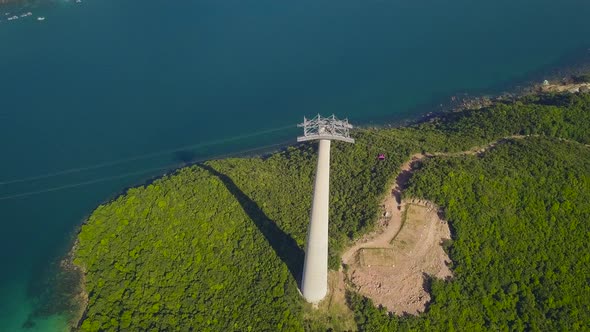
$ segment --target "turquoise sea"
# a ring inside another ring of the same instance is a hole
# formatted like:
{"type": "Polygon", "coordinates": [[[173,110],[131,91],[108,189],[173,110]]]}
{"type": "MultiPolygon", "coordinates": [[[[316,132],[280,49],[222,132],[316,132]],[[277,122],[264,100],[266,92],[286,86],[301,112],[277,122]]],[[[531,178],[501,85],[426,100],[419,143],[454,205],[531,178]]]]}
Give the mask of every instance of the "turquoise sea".
{"type": "Polygon", "coordinates": [[[65,328],[60,315],[47,316],[35,309],[49,300],[46,284],[52,268],[69,248],[77,227],[94,208],[130,186],[137,185],[187,161],[243,153],[256,153],[252,149],[292,141],[298,133],[296,125],[306,115],[335,113],[355,124],[374,124],[416,118],[454,95],[465,93],[495,93],[587,54],[590,46],[590,2],[577,0],[412,1],[392,0],[207,0],[185,1],[87,0],[46,2],[0,9],[0,331],[53,331],[65,328]]]}

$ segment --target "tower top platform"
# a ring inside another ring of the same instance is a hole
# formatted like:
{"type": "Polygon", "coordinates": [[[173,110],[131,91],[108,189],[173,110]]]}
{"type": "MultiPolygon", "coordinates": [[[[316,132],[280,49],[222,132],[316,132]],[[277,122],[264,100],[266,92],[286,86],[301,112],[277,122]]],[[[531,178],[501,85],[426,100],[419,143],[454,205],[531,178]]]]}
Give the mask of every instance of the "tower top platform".
{"type": "Polygon", "coordinates": [[[354,127],[348,123],[348,119],[340,120],[333,115],[327,117],[323,117],[319,114],[312,119],[308,119],[304,117],[304,122],[297,125],[304,128],[304,135],[297,138],[297,142],[301,142],[313,140],[337,140],[350,143],[354,143],[355,141],[350,135],[349,131],[354,127]]]}

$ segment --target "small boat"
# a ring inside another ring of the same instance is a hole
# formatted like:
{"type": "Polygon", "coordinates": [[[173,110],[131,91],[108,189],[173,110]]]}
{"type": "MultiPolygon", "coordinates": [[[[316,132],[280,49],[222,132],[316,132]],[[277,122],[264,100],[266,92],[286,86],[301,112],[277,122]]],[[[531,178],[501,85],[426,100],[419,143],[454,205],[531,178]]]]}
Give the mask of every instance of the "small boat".
{"type": "Polygon", "coordinates": [[[37,20],[40,21],[44,21],[45,19],[45,17],[37,17],[37,20]]]}

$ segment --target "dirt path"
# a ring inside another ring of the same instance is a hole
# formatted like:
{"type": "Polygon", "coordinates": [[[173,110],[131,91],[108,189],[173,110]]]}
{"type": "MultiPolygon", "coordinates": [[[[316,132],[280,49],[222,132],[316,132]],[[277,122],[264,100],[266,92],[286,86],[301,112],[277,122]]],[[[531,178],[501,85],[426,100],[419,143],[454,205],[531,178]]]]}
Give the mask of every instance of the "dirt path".
{"type": "Polygon", "coordinates": [[[401,229],[401,212],[404,206],[401,201],[401,193],[411,176],[411,168],[414,163],[421,160],[427,156],[421,154],[415,154],[407,162],[402,165],[394,186],[391,190],[392,195],[388,195],[383,204],[386,215],[388,216],[381,219],[378,226],[374,232],[368,234],[357,241],[342,254],[342,262],[345,264],[350,261],[359,249],[365,247],[376,247],[389,245],[389,243],[401,229]]]}
{"type": "Polygon", "coordinates": [[[412,175],[412,168],[414,164],[428,158],[442,156],[479,155],[505,141],[513,139],[523,139],[531,136],[513,135],[499,139],[484,146],[475,147],[465,151],[450,153],[438,153],[414,154],[400,169],[394,185],[382,203],[384,213],[373,231],[359,239],[342,254],[343,267],[331,277],[330,298],[330,305],[344,301],[346,288],[352,289],[369,298],[377,305],[382,305],[395,314],[401,315],[405,313],[416,314],[424,311],[430,299],[428,281],[430,277],[442,279],[452,278],[452,272],[448,267],[451,262],[442,246],[443,242],[451,237],[447,222],[439,218],[439,208],[430,202],[422,200],[401,200],[402,193],[412,175]]]}
{"type": "Polygon", "coordinates": [[[438,209],[425,201],[404,202],[400,205],[401,211],[405,211],[406,217],[402,216],[400,210],[395,208],[396,213],[384,231],[368,241],[356,245],[347,251],[343,261],[346,269],[342,271],[343,278],[350,281],[350,286],[359,293],[372,299],[375,304],[384,306],[390,311],[400,315],[404,313],[416,314],[424,311],[426,305],[430,299],[424,275],[428,275],[443,279],[453,276],[448,266],[450,260],[440,245],[443,241],[450,238],[450,232],[447,223],[439,219],[437,214],[438,209]],[[402,228],[402,220],[406,221],[402,228]]]}
{"type": "MultiPolygon", "coordinates": [[[[452,237],[447,223],[439,218],[439,208],[430,202],[418,200],[402,201],[401,195],[412,175],[412,168],[415,163],[427,158],[442,156],[477,155],[483,153],[503,141],[510,139],[522,139],[526,136],[515,135],[500,139],[482,147],[476,147],[462,152],[452,153],[415,154],[405,163],[401,167],[395,183],[382,204],[384,215],[380,219],[375,231],[359,239],[342,254],[343,269],[338,272],[337,280],[339,285],[333,292],[344,292],[346,287],[340,286],[347,280],[347,286],[372,299],[376,305],[382,305],[390,311],[400,315],[405,313],[416,314],[423,312],[430,299],[426,276],[443,279],[452,277],[452,273],[448,267],[450,260],[442,247],[442,242],[452,237]]],[[[344,299],[343,295],[333,294],[332,299],[344,299]]]]}

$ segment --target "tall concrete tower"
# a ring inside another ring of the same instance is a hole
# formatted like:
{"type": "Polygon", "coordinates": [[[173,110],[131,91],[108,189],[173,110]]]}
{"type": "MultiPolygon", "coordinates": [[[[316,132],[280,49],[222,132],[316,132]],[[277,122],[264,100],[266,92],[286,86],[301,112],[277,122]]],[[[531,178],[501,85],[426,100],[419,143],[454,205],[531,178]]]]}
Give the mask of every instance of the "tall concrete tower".
{"type": "Polygon", "coordinates": [[[319,140],[318,160],[315,180],[310,223],[307,237],[304,266],[300,292],[309,303],[318,303],[327,295],[328,251],[329,192],[330,154],[331,140],[338,140],[354,144],[354,140],[350,137],[349,132],[352,127],[347,120],[338,120],[334,115],[324,118],[319,115],[310,120],[304,118],[304,123],[297,125],[304,128],[304,135],[297,138],[298,142],[314,140],[319,140]]]}

